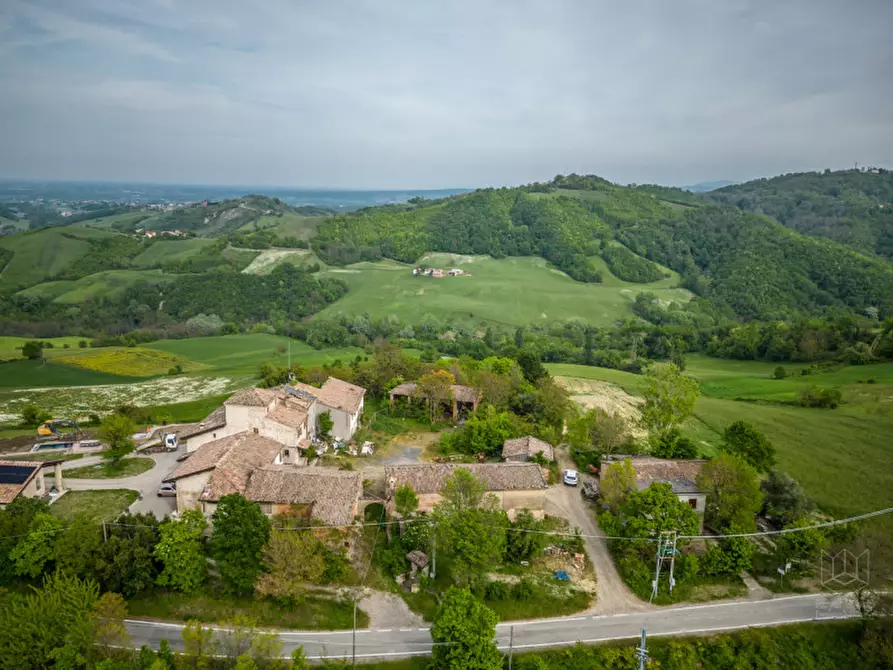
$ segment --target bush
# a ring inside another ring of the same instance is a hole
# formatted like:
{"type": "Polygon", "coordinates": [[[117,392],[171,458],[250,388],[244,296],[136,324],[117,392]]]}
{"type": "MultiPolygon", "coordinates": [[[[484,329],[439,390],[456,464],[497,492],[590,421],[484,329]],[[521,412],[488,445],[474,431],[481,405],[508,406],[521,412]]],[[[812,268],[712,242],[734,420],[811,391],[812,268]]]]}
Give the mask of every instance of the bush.
{"type": "Polygon", "coordinates": [[[698,457],[697,447],[694,442],[690,439],[681,435],[677,428],[662,436],[655,436],[650,440],[651,446],[651,454],[656,457],[670,459],[693,459],[698,457]]]}
{"type": "Polygon", "coordinates": [[[514,599],[521,601],[528,601],[533,599],[536,595],[537,589],[535,583],[528,579],[521,579],[518,583],[514,585],[511,591],[514,599]]]}
{"type": "Polygon", "coordinates": [[[841,400],[841,392],[837,389],[826,389],[813,386],[802,391],[799,396],[799,404],[804,407],[819,408],[828,408],[833,409],[837,407],[841,400]]]}
{"type": "Polygon", "coordinates": [[[773,376],[776,379],[782,379],[786,378],[787,374],[785,368],[781,366],[778,366],[774,369],[773,376]]]}
{"type": "Polygon", "coordinates": [[[484,590],[484,594],[486,599],[494,601],[499,601],[508,600],[510,593],[510,589],[507,583],[500,581],[491,581],[486,583],[484,590]]]}

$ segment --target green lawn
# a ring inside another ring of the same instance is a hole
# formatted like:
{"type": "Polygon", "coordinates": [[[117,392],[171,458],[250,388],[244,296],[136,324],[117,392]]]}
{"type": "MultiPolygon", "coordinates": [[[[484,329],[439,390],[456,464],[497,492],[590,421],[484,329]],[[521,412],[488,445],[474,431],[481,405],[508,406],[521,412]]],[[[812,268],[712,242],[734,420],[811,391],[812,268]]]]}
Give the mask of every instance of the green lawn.
{"type": "Polygon", "coordinates": [[[145,408],[155,422],[164,420],[170,423],[191,423],[201,421],[224,402],[231,394],[227,393],[211,396],[193,401],[163,405],[158,405],[145,408]]]}
{"type": "MultiPolygon", "coordinates": [[[[288,360],[287,348],[290,342],[292,363],[309,366],[332,362],[339,359],[346,364],[357,355],[364,355],[363,349],[353,348],[316,350],[302,342],[281,336],[262,334],[243,334],[174,340],[161,340],[144,346],[173,354],[212,367],[214,373],[221,375],[256,375],[262,363],[284,366],[288,360]],[[286,348],[285,353],[278,350],[280,345],[286,348]]],[[[202,374],[208,374],[211,370],[205,369],[202,374]]]]}
{"type": "Polygon", "coordinates": [[[92,219],[75,225],[81,227],[89,227],[107,229],[111,230],[118,226],[122,231],[126,232],[135,228],[140,227],[140,223],[152,217],[152,213],[147,211],[138,211],[134,212],[127,212],[97,219],[92,219]]]}
{"type": "MultiPolygon", "coordinates": [[[[0,389],[76,386],[123,383],[129,383],[133,381],[133,377],[127,377],[70,366],[56,364],[50,361],[30,360],[16,360],[0,365],[0,389]]],[[[69,354],[71,350],[63,350],[69,354]]]]}
{"type": "Polygon", "coordinates": [[[176,261],[180,261],[197,254],[204,248],[215,243],[213,239],[197,238],[187,238],[189,239],[165,240],[158,241],[134,258],[132,262],[135,267],[153,267],[176,261]]]}
{"type": "Polygon", "coordinates": [[[147,457],[132,457],[124,459],[116,464],[105,462],[95,465],[76,468],[63,471],[63,479],[113,479],[134,476],[154,468],[154,460],[147,457]]]}
{"type": "Polygon", "coordinates": [[[430,254],[421,262],[446,269],[457,267],[472,275],[439,279],[412,276],[411,266],[390,261],[360,263],[342,268],[329,269],[323,273],[346,280],[350,288],[347,295],[323,311],[322,316],[341,313],[353,315],[368,313],[375,319],[393,314],[409,323],[417,323],[428,313],[446,321],[476,322],[490,321],[509,326],[582,319],[592,324],[604,326],[632,315],[630,307],[637,293],[649,290],[665,300],[687,301],[691,296],[687,290],[678,288],[678,276],[648,284],[625,283],[611,275],[599,257],[592,260],[601,267],[604,280],[602,284],[585,284],[571,279],[559,271],[548,267],[544,259],[532,257],[492,258],[488,256],[456,256],[448,254],[430,254]]]}
{"type": "Polygon", "coordinates": [[[126,511],[139,495],[137,491],[125,489],[104,490],[69,491],[59,498],[50,508],[52,513],[64,522],[68,523],[74,520],[76,516],[84,516],[97,522],[113,520],[126,511]]]}
{"type": "MultiPolygon", "coordinates": [[[[206,623],[230,623],[237,615],[247,615],[260,626],[299,629],[327,630],[350,629],[353,625],[353,605],[350,601],[309,594],[293,609],[285,608],[271,600],[204,594],[188,595],[175,592],[156,592],[128,601],[129,616],[183,621],[196,620],[206,623]]],[[[369,616],[360,609],[357,613],[357,627],[368,627],[369,616]]]]}
{"type": "MultiPolygon", "coordinates": [[[[734,421],[743,420],[750,422],[767,435],[777,449],[779,468],[798,479],[823,510],[839,516],[854,515],[893,505],[893,470],[889,467],[893,449],[893,407],[890,402],[893,392],[893,364],[847,367],[827,373],[773,380],[770,375],[776,365],[756,362],[730,361],[699,356],[689,356],[686,373],[701,381],[702,394],[697,403],[694,416],[683,427],[707,455],[715,453],[720,443],[722,431],[734,421]],[[844,402],[836,409],[811,409],[777,402],[794,400],[799,389],[812,384],[841,388],[844,402]],[[858,382],[873,377],[877,383],[869,384],[858,382]]],[[[565,364],[546,365],[553,375],[611,381],[633,395],[639,393],[645,377],[616,370],[565,364]]]]}

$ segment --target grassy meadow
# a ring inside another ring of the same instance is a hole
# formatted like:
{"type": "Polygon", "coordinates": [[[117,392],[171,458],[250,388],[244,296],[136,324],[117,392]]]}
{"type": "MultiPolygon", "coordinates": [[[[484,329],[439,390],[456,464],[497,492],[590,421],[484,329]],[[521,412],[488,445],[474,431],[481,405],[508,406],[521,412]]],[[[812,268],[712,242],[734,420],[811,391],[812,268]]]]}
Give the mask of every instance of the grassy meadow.
{"type": "Polygon", "coordinates": [[[171,281],[177,275],[163,273],[158,269],[152,270],[112,270],[95,273],[77,280],[64,280],[44,282],[25,289],[17,294],[49,299],[58,304],[76,304],[91,299],[105,297],[112,299],[120,297],[128,288],[142,281],[157,283],[171,281]]]}
{"type": "Polygon", "coordinates": [[[602,270],[602,284],[585,284],[572,280],[563,273],[548,267],[544,259],[533,257],[517,257],[494,259],[488,256],[460,256],[448,254],[429,254],[422,261],[425,265],[464,269],[470,276],[435,278],[413,276],[409,265],[388,261],[360,263],[345,267],[328,269],[327,273],[345,280],[351,288],[346,296],[323,311],[322,316],[341,313],[353,315],[367,313],[375,317],[394,315],[409,323],[417,323],[428,313],[445,320],[468,322],[489,321],[509,326],[582,319],[595,325],[607,325],[631,315],[630,306],[638,292],[651,291],[664,300],[688,301],[691,293],[678,287],[678,276],[647,284],[625,283],[612,275],[600,259],[592,259],[602,270]]]}
{"type": "Polygon", "coordinates": [[[82,227],[59,227],[42,229],[19,234],[0,237],[0,247],[7,248],[13,252],[13,256],[0,275],[0,289],[33,285],[57,275],[65,270],[89,251],[90,247],[86,240],[94,238],[107,237],[114,234],[102,230],[82,227]]]}
{"type": "Polygon", "coordinates": [[[135,257],[132,262],[135,267],[152,267],[175,261],[181,261],[200,253],[202,249],[210,245],[214,244],[214,240],[202,238],[187,238],[189,239],[167,240],[163,239],[155,242],[147,249],[135,257]]]}
{"type": "MultiPolygon", "coordinates": [[[[742,361],[730,361],[692,355],[687,358],[686,373],[701,382],[701,393],[694,414],[683,430],[697,441],[706,454],[715,453],[721,442],[721,434],[728,425],[738,420],[747,420],[767,435],[777,449],[779,468],[798,479],[823,510],[839,516],[853,515],[893,505],[893,470],[889,467],[893,448],[893,364],[851,366],[828,372],[775,380],[771,377],[776,364],[742,361]],[[836,409],[809,409],[792,404],[800,390],[812,385],[840,388],[844,402],[836,409]],[[873,378],[875,383],[864,383],[873,378]]],[[[546,365],[553,375],[610,382],[619,386],[632,395],[640,394],[644,377],[622,371],[567,364],[546,365]]],[[[785,366],[790,372],[805,366],[785,366]]]]}

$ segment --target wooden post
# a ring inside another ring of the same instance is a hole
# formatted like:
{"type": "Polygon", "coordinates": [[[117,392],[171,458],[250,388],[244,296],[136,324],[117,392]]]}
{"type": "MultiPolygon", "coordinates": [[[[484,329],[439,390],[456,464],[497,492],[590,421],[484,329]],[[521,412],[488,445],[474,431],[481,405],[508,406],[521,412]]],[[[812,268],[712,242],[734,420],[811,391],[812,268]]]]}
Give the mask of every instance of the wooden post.
{"type": "Polygon", "coordinates": [[[452,415],[453,421],[456,421],[458,417],[458,406],[457,402],[455,398],[453,398],[452,401],[452,415]]]}

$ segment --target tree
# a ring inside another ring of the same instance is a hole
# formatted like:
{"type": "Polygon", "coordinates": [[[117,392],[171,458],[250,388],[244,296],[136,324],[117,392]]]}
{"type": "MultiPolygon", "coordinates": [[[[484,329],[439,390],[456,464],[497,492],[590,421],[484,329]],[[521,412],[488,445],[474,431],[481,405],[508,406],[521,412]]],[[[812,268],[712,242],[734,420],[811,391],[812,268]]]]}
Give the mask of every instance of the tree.
{"type": "Polygon", "coordinates": [[[779,380],[777,379],[782,379],[786,378],[787,374],[785,368],[781,366],[777,366],[773,372],[773,378],[779,380]]]}
{"type": "Polygon", "coordinates": [[[813,500],[807,496],[797,481],[785,473],[773,469],[768,474],[767,478],[761,482],[760,486],[765,496],[764,503],[764,512],[781,526],[787,525],[814,512],[815,504],[813,500]]]}
{"type": "Polygon", "coordinates": [[[475,598],[467,588],[462,589],[450,587],[437,610],[431,629],[431,634],[434,645],[432,653],[433,662],[431,667],[435,670],[499,670],[503,667],[501,655],[495,643],[495,628],[498,618],[495,613],[475,598]]]}
{"type": "Polygon", "coordinates": [[[654,435],[649,438],[650,449],[652,455],[659,458],[674,459],[693,459],[697,457],[697,448],[694,442],[687,437],[683,436],[677,428],[674,428],[662,435],[654,435]]]}
{"type": "Polygon", "coordinates": [[[307,661],[303,646],[301,645],[294,649],[291,655],[291,670],[308,670],[310,667],[307,661]]]}
{"type": "MultiPolygon", "coordinates": [[[[704,573],[710,575],[730,574],[736,575],[751,568],[754,545],[748,537],[729,537],[720,539],[717,544],[709,546],[707,554],[701,561],[701,566],[704,573]]],[[[727,532],[731,535],[750,532],[748,530],[733,525],[727,532]]]]}
{"type": "Polygon", "coordinates": [[[239,593],[247,593],[253,590],[257,576],[261,569],[261,562],[263,549],[270,537],[270,522],[256,503],[250,502],[239,494],[228,494],[220,499],[213,516],[213,532],[211,540],[211,553],[217,563],[221,577],[229,590],[239,593]]]}
{"type": "Polygon", "coordinates": [[[24,358],[31,360],[41,359],[43,356],[43,347],[41,341],[32,340],[26,342],[22,347],[22,354],[24,358]]]}
{"type": "Polygon", "coordinates": [[[446,480],[441,491],[442,503],[455,511],[465,511],[479,507],[483,501],[487,488],[486,484],[464,468],[456,468],[453,475],[446,480]]]}
{"type": "Polygon", "coordinates": [[[632,492],[636,491],[637,487],[636,476],[632,463],[628,458],[610,464],[603,468],[600,479],[600,492],[603,502],[615,513],[632,492]]]}
{"type": "Polygon", "coordinates": [[[529,510],[523,509],[518,513],[514,522],[510,526],[506,534],[506,559],[514,563],[532,560],[542,549],[546,536],[540,533],[528,531],[537,531],[542,528],[542,524],[536,520],[529,510]]]}
{"type": "Polygon", "coordinates": [[[775,536],[776,552],[781,564],[794,560],[810,565],[814,564],[820,557],[821,551],[827,548],[829,544],[828,539],[820,529],[809,527],[813,524],[809,519],[801,518],[788,525],[785,529],[801,529],[794,532],[786,533],[775,536]]]}
{"type": "Polygon", "coordinates": [[[127,606],[122,596],[115,593],[104,593],[94,604],[90,616],[93,626],[93,633],[95,642],[108,656],[111,648],[130,648],[130,637],[126,629],[124,621],[127,615],[127,606]]]}
{"type": "Polygon", "coordinates": [[[95,577],[95,568],[96,558],[102,543],[102,532],[92,519],[82,516],[77,516],[65,530],[58,535],[54,549],[54,558],[57,569],[69,575],[83,578],[95,577]]]}
{"type": "Polygon", "coordinates": [[[418,508],[418,497],[416,493],[410,485],[406,483],[397,488],[395,495],[395,505],[397,513],[402,517],[407,517],[414,513],[418,508]]]}
{"type": "Polygon", "coordinates": [[[317,434],[319,438],[325,442],[329,442],[331,435],[331,431],[334,426],[334,422],[331,417],[330,412],[326,411],[318,415],[317,420],[317,434]]]}
{"type": "Polygon", "coordinates": [[[115,464],[133,451],[135,447],[132,436],[136,431],[136,426],[130,418],[121,414],[112,414],[104,419],[99,430],[100,439],[106,444],[106,450],[102,452],[103,457],[115,464]]]}
{"type": "Polygon", "coordinates": [[[57,573],[44,579],[43,586],[26,595],[11,594],[4,598],[0,613],[0,668],[46,668],[55,658],[55,667],[84,667],[93,643],[93,630],[90,614],[99,592],[98,584],[91,580],[83,580],[57,573]],[[62,659],[69,662],[69,666],[63,666],[62,659]]]}
{"type": "Polygon", "coordinates": [[[51,415],[42,411],[37,405],[30,403],[23,407],[21,414],[22,420],[22,425],[28,427],[33,427],[38,426],[47,420],[51,418],[51,415]]]}
{"type": "Polygon", "coordinates": [[[539,380],[548,376],[548,372],[542,364],[537,353],[529,349],[523,349],[517,357],[518,364],[526,380],[531,383],[535,383],[539,380]]]}
{"type": "Polygon", "coordinates": [[[10,554],[21,538],[27,535],[31,524],[37,513],[49,513],[49,507],[46,501],[36,498],[18,496],[4,509],[0,509],[0,584],[7,583],[16,578],[15,561],[10,558],[10,554]]]}
{"type": "Polygon", "coordinates": [[[155,545],[153,556],[165,566],[157,579],[157,583],[185,593],[195,593],[204,583],[207,576],[207,562],[202,548],[201,539],[208,524],[200,510],[185,510],[178,521],[170,519],[159,526],[160,541],[155,545]]]}
{"type": "Polygon", "coordinates": [[[767,472],[775,463],[775,448],[764,434],[760,432],[752,425],[743,421],[736,421],[724,430],[722,449],[739,457],[760,472],[767,472]]]}
{"type": "Polygon", "coordinates": [[[693,508],[678,498],[672,491],[671,485],[666,483],[653,483],[648,488],[632,492],[620,509],[620,516],[626,521],[625,534],[631,537],[654,537],[663,531],[675,530],[681,535],[696,535],[700,526],[700,519],[693,508]]]}
{"type": "Polygon", "coordinates": [[[707,494],[705,517],[707,521],[714,529],[723,532],[734,525],[748,532],[755,528],[755,516],[760,511],[763,498],[755,469],[733,454],[722,453],[704,465],[697,478],[698,487],[707,494]]]}
{"type": "Polygon", "coordinates": [[[35,579],[40,576],[54,556],[54,548],[57,533],[62,530],[63,525],[57,518],[46,512],[36,514],[28,529],[28,535],[20,541],[10,553],[10,559],[14,561],[16,574],[35,579]]]}
{"type": "Polygon", "coordinates": [[[682,374],[678,367],[672,364],[654,364],[649,368],[643,393],[645,400],[642,410],[642,423],[650,431],[659,435],[665,435],[692,414],[699,394],[698,382],[682,374]]]}
{"type": "Polygon", "coordinates": [[[212,667],[214,655],[217,647],[213,629],[203,627],[200,621],[190,620],[182,630],[181,635],[184,645],[183,657],[187,664],[194,670],[207,670],[212,667]]]}
{"type": "Polygon", "coordinates": [[[422,376],[417,383],[417,391],[421,396],[425,398],[428,404],[430,421],[434,422],[437,416],[441,404],[451,399],[452,395],[451,387],[455,382],[455,377],[450,373],[444,370],[436,370],[422,376]]]}
{"type": "Polygon", "coordinates": [[[159,567],[152,554],[159,537],[158,522],[153,514],[145,514],[125,514],[119,517],[114,524],[108,524],[106,528],[107,540],[100,545],[96,560],[96,574],[104,590],[122,594],[126,598],[130,598],[154,586],[159,567]]]}
{"type": "Polygon", "coordinates": [[[258,595],[274,598],[291,607],[302,600],[308,583],[320,583],[325,573],[326,565],[326,554],[325,547],[310,530],[273,529],[266,545],[263,549],[263,565],[265,572],[259,576],[255,585],[255,590],[258,595]]]}

